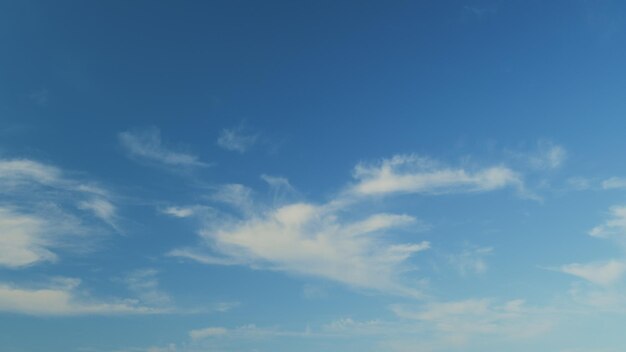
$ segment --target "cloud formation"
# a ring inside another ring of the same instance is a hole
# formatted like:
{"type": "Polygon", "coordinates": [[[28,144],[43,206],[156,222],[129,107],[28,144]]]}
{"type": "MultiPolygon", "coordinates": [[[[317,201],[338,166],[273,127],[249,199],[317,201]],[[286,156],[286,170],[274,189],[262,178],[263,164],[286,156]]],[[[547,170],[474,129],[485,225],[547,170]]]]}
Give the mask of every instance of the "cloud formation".
{"type": "Polygon", "coordinates": [[[589,231],[589,235],[594,237],[605,238],[623,238],[626,234],[626,206],[614,206],[610,208],[610,214],[613,216],[603,224],[599,225],[595,227],[589,231]]]}
{"type": "Polygon", "coordinates": [[[104,301],[96,300],[86,296],[79,291],[80,280],[69,278],[57,278],[46,286],[33,288],[16,286],[8,283],[0,283],[0,311],[30,315],[45,316],[90,315],[144,314],[152,314],[164,312],[162,310],[141,305],[138,301],[129,299],[104,301]]]}
{"type": "Polygon", "coordinates": [[[118,134],[118,139],[122,147],[128,152],[130,156],[171,166],[196,167],[209,166],[206,163],[199,161],[198,157],[194,155],[186,153],[173,151],[163,145],[161,138],[161,134],[159,129],[153,127],[140,130],[122,132],[118,134]]]}
{"type": "Polygon", "coordinates": [[[611,260],[606,262],[600,262],[583,264],[575,263],[562,266],[560,270],[565,273],[582,278],[595,284],[604,285],[610,285],[620,280],[626,271],[626,264],[620,261],[615,260],[611,260]]]}
{"type": "MultiPolygon", "coordinates": [[[[195,248],[190,247],[173,249],[168,255],[214,265],[243,265],[329,279],[352,287],[410,296],[421,296],[416,283],[407,284],[404,273],[418,268],[411,259],[416,253],[430,249],[429,241],[412,239],[403,240],[398,238],[400,228],[409,229],[405,234],[414,234],[424,229],[424,225],[414,217],[406,214],[380,213],[352,213],[368,201],[367,195],[392,195],[401,193],[434,194],[485,192],[510,187],[524,189],[521,177],[515,172],[503,166],[497,166],[475,170],[445,167],[430,159],[411,155],[398,155],[375,164],[358,164],[353,175],[359,182],[350,185],[326,203],[317,204],[312,202],[290,200],[276,203],[276,194],[270,205],[259,205],[253,198],[251,188],[237,184],[220,186],[210,199],[229,205],[235,210],[235,214],[225,213],[210,218],[199,232],[202,244],[195,248]]],[[[487,269],[483,258],[491,249],[480,249],[459,259],[462,270],[480,273],[487,269]]],[[[296,194],[293,188],[285,178],[262,176],[275,192],[296,194]]],[[[176,216],[182,212],[171,209],[170,215],[176,216]]]]}
{"type": "Polygon", "coordinates": [[[231,151],[235,151],[243,154],[251,148],[258,141],[259,135],[247,134],[242,126],[228,129],[223,129],[220,134],[217,140],[217,144],[222,148],[231,151]]]}
{"type": "Polygon", "coordinates": [[[608,179],[607,179],[602,182],[602,188],[606,190],[615,189],[626,189],[626,178],[616,177],[612,177],[608,179]]]}
{"type": "Polygon", "coordinates": [[[460,168],[452,168],[443,166],[433,160],[415,155],[397,155],[389,159],[385,159],[375,164],[360,164],[355,167],[353,175],[358,182],[354,184],[351,190],[354,194],[367,196],[405,193],[434,194],[480,192],[490,191],[511,186],[521,189],[523,185],[520,175],[505,166],[497,166],[471,171],[460,168]]]}
{"type": "Polygon", "coordinates": [[[93,239],[89,234],[94,234],[98,223],[84,218],[82,210],[90,213],[103,222],[115,228],[115,219],[116,208],[110,199],[112,194],[99,186],[70,177],[61,168],[27,159],[0,159],[0,185],[3,189],[4,197],[0,204],[0,267],[20,268],[39,263],[56,261],[58,257],[54,250],[63,249],[83,250],[89,246],[93,239]]]}
{"type": "Polygon", "coordinates": [[[398,277],[406,260],[414,254],[429,248],[429,242],[391,244],[383,239],[384,233],[394,228],[411,225],[416,220],[408,215],[376,214],[357,221],[341,220],[338,213],[321,206],[305,203],[295,203],[279,207],[242,219],[229,222],[215,228],[204,228],[201,233],[202,238],[221,255],[241,263],[305,275],[322,277],[360,288],[388,291],[408,295],[416,295],[416,291],[401,284],[398,277]]]}
{"type": "Polygon", "coordinates": [[[529,155],[529,162],[531,166],[537,169],[554,169],[558,168],[563,164],[567,157],[567,152],[565,148],[561,146],[552,143],[544,142],[540,142],[539,145],[538,152],[533,155],[529,155]]]}

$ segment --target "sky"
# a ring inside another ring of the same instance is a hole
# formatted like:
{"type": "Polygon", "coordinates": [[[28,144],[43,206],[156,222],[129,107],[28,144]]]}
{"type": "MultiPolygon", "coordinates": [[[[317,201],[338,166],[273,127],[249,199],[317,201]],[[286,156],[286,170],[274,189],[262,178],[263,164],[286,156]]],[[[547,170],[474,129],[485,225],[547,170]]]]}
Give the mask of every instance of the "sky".
{"type": "Polygon", "coordinates": [[[0,350],[7,352],[440,352],[463,351],[611,352],[624,351],[626,315],[626,93],[626,3],[619,1],[499,1],[495,0],[393,1],[74,1],[0,0],[0,350]]]}

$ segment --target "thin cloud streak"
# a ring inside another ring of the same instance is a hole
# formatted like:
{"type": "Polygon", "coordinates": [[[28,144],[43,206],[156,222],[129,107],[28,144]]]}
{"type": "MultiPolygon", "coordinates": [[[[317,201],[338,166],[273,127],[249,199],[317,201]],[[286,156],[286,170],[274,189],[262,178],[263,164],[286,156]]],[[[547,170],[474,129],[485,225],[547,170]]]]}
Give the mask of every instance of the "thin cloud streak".
{"type": "Polygon", "coordinates": [[[186,153],[173,151],[163,145],[161,138],[160,130],[156,128],[148,128],[143,130],[129,131],[122,132],[118,134],[118,139],[122,147],[128,152],[130,156],[149,161],[156,162],[170,166],[195,167],[205,167],[210,165],[203,162],[199,161],[198,157],[194,155],[186,153]]]}

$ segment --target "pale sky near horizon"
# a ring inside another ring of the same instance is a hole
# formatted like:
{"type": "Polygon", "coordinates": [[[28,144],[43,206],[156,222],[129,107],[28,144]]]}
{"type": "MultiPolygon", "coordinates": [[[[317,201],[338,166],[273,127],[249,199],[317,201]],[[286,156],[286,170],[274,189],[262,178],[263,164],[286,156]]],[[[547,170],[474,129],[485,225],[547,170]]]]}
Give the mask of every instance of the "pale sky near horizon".
{"type": "Polygon", "coordinates": [[[626,137],[626,3],[618,1],[69,1],[0,0],[0,350],[6,352],[450,352],[455,351],[622,352],[626,345],[626,137]]]}

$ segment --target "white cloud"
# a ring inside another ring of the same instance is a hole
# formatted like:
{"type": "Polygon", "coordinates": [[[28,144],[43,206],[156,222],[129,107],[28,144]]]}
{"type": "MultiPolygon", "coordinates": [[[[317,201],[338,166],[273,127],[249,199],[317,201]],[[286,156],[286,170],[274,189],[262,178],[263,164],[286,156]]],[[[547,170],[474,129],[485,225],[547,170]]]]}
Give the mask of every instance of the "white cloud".
{"type": "Polygon", "coordinates": [[[563,163],[567,157],[567,152],[564,147],[550,143],[544,142],[539,142],[539,149],[537,153],[529,156],[529,161],[531,166],[538,169],[555,169],[560,167],[563,163]]]}
{"type": "Polygon", "coordinates": [[[604,224],[596,226],[588,234],[594,237],[605,238],[620,238],[626,236],[626,206],[614,206],[610,208],[610,212],[613,218],[607,220],[604,224]]]}
{"type": "Polygon", "coordinates": [[[252,196],[253,192],[250,188],[240,184],[227,184],[218,187],[215,193],[211,197],[213,200],[227,204],[242,212],[247,213],[251,211],[253,207],[252,196]]]}
{"type": "Polygon", "coordinates": [[[606,190],[613,189],[626,189],[626,178],[616,177],[612,177],[608,179],[607,179],[602,182],[602,188],[606,190]]]}
{"type": "Polygon", "coordinates": [[[0,159],[0,186],[3,190],[3,198],[0,202],[0,242],[0,266],[18,268],[42,262],[52,262],[58,259],[55,249],[86,249],[93,241],[93,236],[85,236],[99,231],[99,222],[81,218],[81,213],[75,209],[87,210],[106,223],[114,227],[115,205],[110,201],[111,195],[108,191],[94,184],[68,177],[66,172],[54,166],[27,159],[0,159]]]}
{"type": "Polygon", "coordinates": [[[282,177],[263,174],[262,173],[261,178],[263,180],[274,189],[282,189],[287,190],[292,192],[296,192],[292,186],[287,178],[282,177]]]}
{"type": "Polygon", "coordinates": [[[140,131],[126,131],[118,134],[118,138],[120,143],[131,156],[165,164],[171,166],[179,166],[190,167],[207,166],[207,164],[199,161],[197,156],[185,153],[172,151],[164,146],[161,140],[160,130],[156,128],[148,128],[140,131]]]}
{"type": "Polygon", "coordinates": [[[159,288],[159,282],[157,278],[158,271],[151,269],[142,269],[140,270],[136,270],[127,275],[124,280],[131,292],[133,292],[139,299],[143,303],[152,306],[158,306],[162,307],[171,304],[171,299],[168,294],[163,291],[159,288]]]}
{"type": "Polygon", "coordinates": [[[225,328],[221,327],[207,327],[207,328],[192,330],[189,333],[189,335],[193,340],[197,340],[202,339],[209,337],[226,335],[229,331],[225,328]]]}
{"type": "Polygon", "coordinates": [[[0,182],[6,187],[13,187],[35,182],[44,185],[55,185],[61,183],[61,170],[55,167],[27,159],[7,159],[3,160],[0,160],[0,182]]]}
{"type": "MultiPolygon", "coordinates": [[[[369,166],[360,163],[355,170],[355,176],[360,182],[324,204],[299,201],[260,206],[252,200],[252,190],[242,185],[234,184],[222,186],[211,198],[232,205],[241,212],[238,217],[223,213],[206,221],[199,233],[202,245],[197,248],[181,248],[171,251],[167,255],[195,260],[207,264],[242,265],[324,278],[358,288],[375,290],[398,294],[419,296],[419,289],[403,282],[403,273],[416,269],[410,258],[416,253],[428,249],[430,245],[427,241],[408,240],[406,244],[395,236],[384,236],[402,227],[410,227],[414,234],[425,226],[410,215],[381,213],[359,216],[351,212],[368,199],[356,195],[382,194],[406,192],[437,194],[455,192],[474,192],[494,190],[509,186],[523,188],[521,178],[508,168],[498,166],[472,172],[464,170],[441,167],[431,160],[411,155],[401,155],[382,161],[379,165],[369,166]]],[[[480,257],[488,253],[489,249],[481,249],[461,263],[463,270],[481,272],[486,269],[486,263],[480,257]]],[[[263,176],[271,186],[293,190],[286,179],[263,176]]]]}
{"type": "Polygon", "coordinates": [[[23,314],[41,316],[93,315],[141,314],[151,314],[164,312],[161,310],[139,305],[137,301],[131,300],[121,300],[105,301],[95,300],[84,296],[78,289],[81,280],[63,278],[58,279],[44,287],[32,288],[21,287],[5,283],[0,283],[0,311],[23,314]]]}
{"type": "Polygon", "coordinates": [[[394,292],[398,294],[415,295],[416,291],[401,284],[398,280],[408,258],[415,253],[429,248],[428,242],[393,244],[383,240],[382,235],[393,228],[413,224],[415,219],[406,215],[376,214],[360,221],[342,221],[336,211],[306,203],[294,203],[249,215],[244,219],[228,221],[214,227],[210,226],[202,230],[201,235],[213,250],[217,251],[222,257],[203,257],[183,249],[171,254],[214,264],[223,260],[231,265],[232,261],[258,267],[326,278],[356,287],[394,292]]]}
{"type": "Polygon", "coordinates": [[[551,329],[553,325],[551,319],[543,315],[541,310],[528,308],[523,300],[510,300],[500,305],[494,304],[490,299],[471,299],[460,301],[427,303],[423,309],[417,309],[401,305],[391,306],[392,310],[398,317],[423,323],[422,327],[433,329],[449,342],[465,344],[471,336],[482,335],[491,335],[513,339],[524,339],[544,333],[551,329]]]}
{"type": "Polygon", "coordinates": [[[465,248],[461,253],[449,256],[451,264],[456,267],[460,274],[464,276],[471,274],[482,274],[486,272],[488,268],[487,262],[485,261],[484,257],[492,253],[494,248],[488,247],[472,247],[468,248],[465,248]]]}
{"type": "Polygon", "coordinates": [[[302,296],[307,299],[312,300],[319,299],[323,299],[328,297],[328,293],[323,287],[316,285],[309,284],[305,284],[302,289],[302,296]]]}
{"type": "Polygon", "coordinates": [[[174,217],[183,218],[190,217],[194,215],[195,211],[193,207],[179,207],[171,206],[162,210],[163,213],[174,217]]]}
{"type": "Polygon", "coordinates": [[[109,201],[105,199],[99,198],[93,198],[86,201],[81,201],[78,205],[80,209],[88,210],[93,212],[95,216],[110,224],[114,224],[116,213],[116,207],[109,201]]]}
{"type": "Polygon", "coordinates": [[[354,176],[359,182],[352,187],[352,192],[359,195],[381,195],[397,193],[410,193],[439,194],[465,192],[479,192],[490,191],[510,186],[521,189],[523,185],[521,178],[517,173],[504,166],[496,166],[474,171],[457,168],[442,167],[432,160],[414,155],[397,155],[389,159],[384,159],[378,164],[374,165],[358,164],[354,171],[354,176]]]}
{"type": "Polygon", "coordinates": [[[620,280],[626,271],[626,264],[620,261],[614,260],[604,262],[582,264],[576,263],[561,266],[560,271],[572,275],[582,278],[596,284],[603,285],[610,285],[620,280]]]}
{"type": "Polygon", "coordinates": [[[228,258],[220,257],[210,254],[203,253],[195,249],[189,248],[178,248],[168,252],[166,255],[170,257],[175,257],[187,259],[195,261],[199,263],[210,265],[242,265],[247,263],[242,262],[236,258],[228,258]]]}
{"type": "Polygon", "coordinates": [[[45,236],[45,231],[49,228],[46,220],[32,215],[21,214],[11,209],[5,208],[0,208],[0,245],[0,266],[14,267],[13,268],[26,266],[43,261],[55,261],[57,256],[48,249],[51,244],[51,240],[45,236]]]}
{"type": "Polygon", "coordinates": [[[12,207],[0,207],[0,258],[0,267],[3,266],[16,269],[44,262],[55,262],[58,258],[55,249],[62,249],[82,252],[89,250],[94,238],[85,235],[92,234],[94,230],[85,225],[76,217],[65,212],[56,205],[45,204],[38,205],[27,211],[23,209],[12,207]]]}
{"type": "Polygon", "coordinates": [[[223,337],[227,337],[240,340],[243,339],[253,339],[273,337],[308,337],[313,336],[307,331],[288,331],[272,327],[258,327],[253,324],[250,324],[230,329],[223,327],[209,327],[200,329],[192,330],[188,333],[191,339],[196,341],[210,338],[223,337]]]}
{"type": "Polygon", "coordinates": [[[250,149],[258,140],[258,135],[247,134],[242,126],[237,127],[229,129],[224,129],[221,131],[217,141],[217,144],[221,147],[227,150],[234,151],[241,153],[244,153],[250,149]]]}

